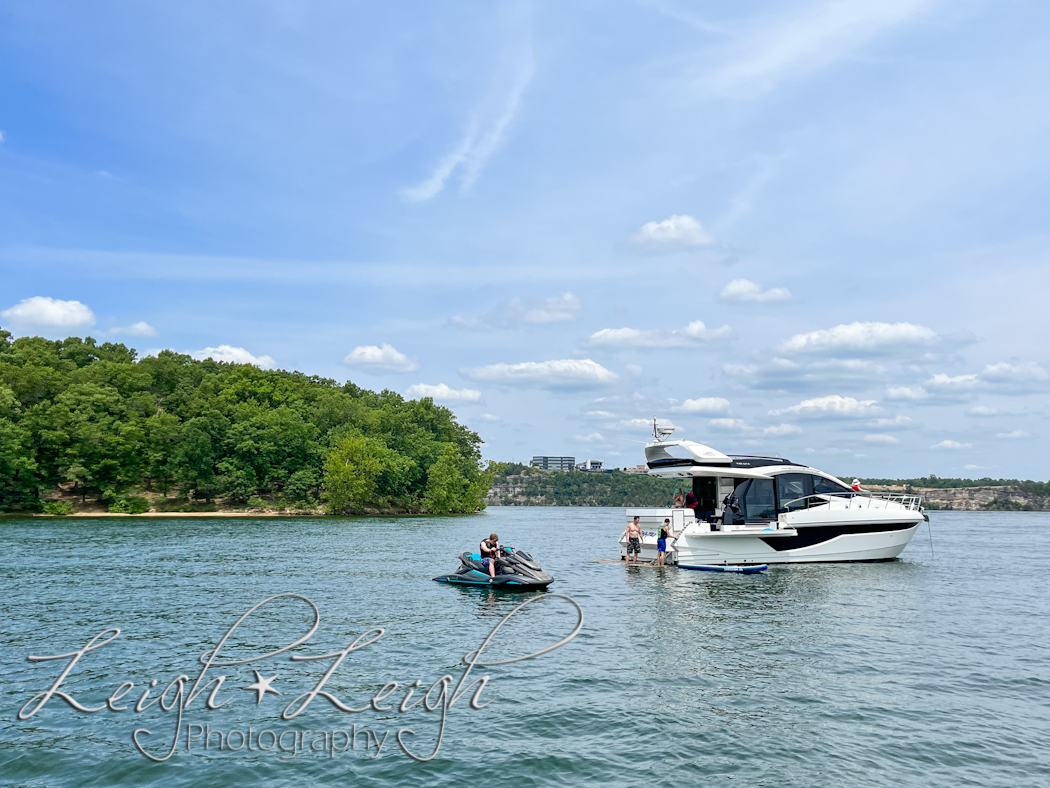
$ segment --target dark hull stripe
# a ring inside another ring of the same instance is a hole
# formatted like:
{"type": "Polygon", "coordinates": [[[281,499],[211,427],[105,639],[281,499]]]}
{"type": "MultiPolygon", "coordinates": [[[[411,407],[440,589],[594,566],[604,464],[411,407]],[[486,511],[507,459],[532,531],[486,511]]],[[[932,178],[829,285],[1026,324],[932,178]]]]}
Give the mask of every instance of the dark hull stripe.
{"type": "Polygon", "coordinates": [[[809,527],[802,526],[798,527],[799,535],[792,537],[759,537],[762,541],[778,552],[808,547],[828,541],[838,536],[847,535],[893,532],[898,532],[914,528],[917,523],[894,523],[872,524],[819,526],[809,527]]]}

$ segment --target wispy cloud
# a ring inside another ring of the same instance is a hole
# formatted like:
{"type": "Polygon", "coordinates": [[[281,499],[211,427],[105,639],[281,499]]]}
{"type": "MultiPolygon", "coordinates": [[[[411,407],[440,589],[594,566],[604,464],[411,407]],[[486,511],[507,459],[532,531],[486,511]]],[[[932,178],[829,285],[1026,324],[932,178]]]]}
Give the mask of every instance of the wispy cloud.
{"type": "Polygon", "coordinates": [[[543,388],[582,388],[606,385],[615,381],[617,375],[591,359],[560,359],[542,362],[526,362],[514,364],[500,363],[474,368],[464,368],[459,371],[468,379],[511,386],[543,388]]]}
{"type": "Polygon", "coordinates": [[[769,411],[770,416],[792,415],[805,418],[859,418],[879,415],[881,411],[874,400],[858,400],[853,397],[837,395],[831,395],[823,397],[808,399],[787,408],[769,411]]]}
{"type": "Polygon", "coordinates": [[[434,385],[420,383],[410,386],[405,393],[406,397],[413,399],[428,397],[437,402],[478,402],[481,397],[481,391],[467,388],[463,389],[454,389],[443,383],[434,385]]]}
{"type": "Polygon", "coordinates": [[[708,329],[703,322],[698,320],[690,323],[683,329],[667,330],[643,330],[631,328],[602,329],[592,334],[588,342],[594,346],[622,348],[680,348],[693,347],[703,342],[733,337],[732,331],[728,325],[715,329],[708,329]]]}
{"type": "Polygon", "coordinates": [[[531,45],[524,47],[499,110],[483,109],[475,113],[458,145],[440,160],[430,175],[414,187],[403,189],[401,195],[410,202],[420,202],[432,199],[444,189],[449,179],[458,168],[461,174],[461,190],[467,190],[472,186],[485,164],[502,143],[506,130],[516,115],[524,93],[532,79],[535,69],[531,45]]]}
{"type": "Polygon", "coordinates": [[[768,17],[727,44],[723,62],[701,78],[701,89],[709,94],[738,98],[750,98],[764,94],[786,81],[802,76],[840,61],[884,31],[913,19],[929,4],[929,0],[881,0],[875,3],[833,1],[810,3],[803,12],[788,16],[768,17]]]}
{"type": "Polygon", "coordinates": [[[759,284],[746,279],[735,279],[728,283],[720,294],[720,300],[729,303],[753,303],[784,302],[791,300],[791,293],[787,288],[778,287],[763,291],[759,284]]]}
{"type": "Polygon", "coordinates": [[[125,335],[137,337],[154,337],[157,333],[155,328],[144,321],[138,321],[126,327],[115,327],[109,330],[112,335],[125,335]]]}

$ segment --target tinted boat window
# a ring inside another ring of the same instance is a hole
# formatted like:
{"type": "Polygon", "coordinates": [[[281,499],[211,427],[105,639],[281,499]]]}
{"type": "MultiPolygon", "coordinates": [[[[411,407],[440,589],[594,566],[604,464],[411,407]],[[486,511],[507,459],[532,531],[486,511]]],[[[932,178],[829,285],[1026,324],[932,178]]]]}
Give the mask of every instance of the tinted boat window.
{"type": "Polygon", "coordinates": [[[777,494],[779,505],[778,511],[790,511],[807,508],[806,496],[811,494],[812,487],[808,483],[812,475],[799,473],[777,474],[776,479],[777,494]]]}
{"type": "Polygon", "coordinates": [[[753,479],[744,494],[743,507],[746,522],[750,522],[776,519],[776,507],[774,497],[774,482],[770,479],[753,479]]]}
{"type": "Polygon", "coordinates": [[[852,492],[851,488],[837,483],[823,477],[812,475],[814,493],[818,494],[837,493],[848,493],[852,492]]]}

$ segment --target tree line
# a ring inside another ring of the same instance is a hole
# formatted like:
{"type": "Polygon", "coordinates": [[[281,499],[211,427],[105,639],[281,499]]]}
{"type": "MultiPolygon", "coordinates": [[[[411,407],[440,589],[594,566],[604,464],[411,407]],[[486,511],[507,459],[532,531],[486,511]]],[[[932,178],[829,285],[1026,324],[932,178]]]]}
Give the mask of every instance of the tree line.
{"type": "Polygon", "coordinates": [[[562,506],[647,506],[656,507],[671,506],[675,489],[681,487],[684,493],[691,491],[691,481],[662,478],[643,474],[628,474],[616,469],[609,472],[567,471],[550,471],[533,468],[517,463],[493,463],[491,467],[495,474],[492,492],[504,505],[527,504],[542,504],[562,506]]]}
{"type": "Polygon", "coordinates": [[[372,392],[356,385],[296,372],[262,370],[250,365],[200,360],[167,350],[143,359],[126,345],[75,337],[54,341],[35,336],[12,339],[11,333],[0,328],[0,511],[40,511],[56,487],[118,507],[136,490],[171,492],[209,503],[217,498],[236,506],[260,497],[307,506],[323,505],[330,514],[369,512],[440,513],[474,512],[482,506],[492,475],[480,465],[480,436],[457,422],[452,412],[428,399],[406,400],[393,391],[372,392]]]}

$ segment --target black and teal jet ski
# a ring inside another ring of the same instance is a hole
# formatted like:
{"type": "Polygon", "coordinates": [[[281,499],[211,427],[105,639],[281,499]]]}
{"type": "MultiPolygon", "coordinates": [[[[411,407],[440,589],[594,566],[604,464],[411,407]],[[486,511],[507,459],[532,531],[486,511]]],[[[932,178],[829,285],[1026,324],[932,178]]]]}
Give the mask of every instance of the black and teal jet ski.
{"type": "Polygon", "coordinates": [[[496,560],[495,576],[491,577],[482,563],[480,555],[475,553],[462,553],[459,557],[461,565],[454,573],[435,577],[434,581],[456,584],[482,586],[511,591],[528,591],[545,589],[553,580],[535,561],[528,553],[501,546],[499,556],[496,560]]]}

